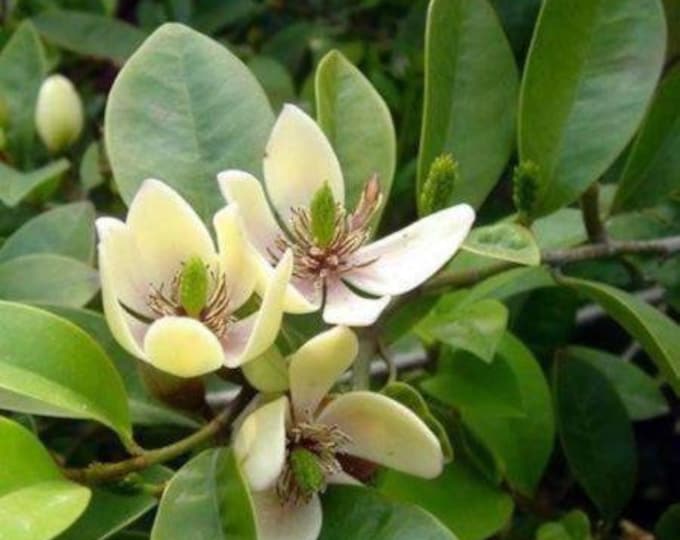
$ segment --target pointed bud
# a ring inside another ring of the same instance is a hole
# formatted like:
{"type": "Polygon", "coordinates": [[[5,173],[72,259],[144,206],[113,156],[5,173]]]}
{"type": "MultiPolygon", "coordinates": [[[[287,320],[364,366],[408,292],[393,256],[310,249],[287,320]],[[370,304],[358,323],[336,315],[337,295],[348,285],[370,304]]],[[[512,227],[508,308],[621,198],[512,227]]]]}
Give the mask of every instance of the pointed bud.
{"type": "Polygon", "coordinates": [[[40,89],[35,111],[35,121],[38,134],[49,151],[54,154],[59,153],[77,140],[83,128],[83,109],[81,100],[74,86],[68,79],[61,75],[54,75],[47,78],[43,83],[40,89]]]}
{"type": "Polygon", "coordinates": [[[324,488],[326,480],[322,469],[315,454],[304,448],[295,448],[290,455],[290,466],[298,488],[304,497],[308,497],[320,491],[324,488]]]}
{"type": "Polygon", "coordinates": [[[209,275],[205,264],[199,257],[194,257],[185,262],[179,280],[179,299],[181,305],[190,317],[198,317],[208,301],[209,275]]]}
{"type": "Polygon", "coordinates": [[[515,167],[513,173],[513,200],[519,214],[519,222],[526,224],[530,224],[533,211],[535,206],[539,182],[539,177],[540,171],[538,165],[531,161],[524,161],[515,167]]]}
{"type": "Polygon", "coordinates": [[[420,195],[420,215],[425,216],[448,207],[455,187],[458,181],[458,162],[449,154],[442,154],[436,158],[432,163],[420,195]]]}
{"type": "Polygon", "coordinates": [[[337,210],[336,205],[331,188],[326,182],[316,193],[312,199],[310,206],[311,222],[311,232],[317,245],[321,247],[325,247],[329,245],[333,238],[335,231],[336,214],[337,210]]]}

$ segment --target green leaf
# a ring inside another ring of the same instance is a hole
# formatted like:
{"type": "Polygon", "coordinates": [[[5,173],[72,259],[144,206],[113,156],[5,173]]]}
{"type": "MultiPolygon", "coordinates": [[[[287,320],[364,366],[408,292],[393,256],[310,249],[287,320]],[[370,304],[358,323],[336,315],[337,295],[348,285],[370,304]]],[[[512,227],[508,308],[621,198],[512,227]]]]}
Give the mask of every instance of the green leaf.
{"type": "Polygon", "coordinates": [[[2,538],[9,540],[43,540],[55,537],[77,519],[87,506],[90,498],[90,489],[68,481],[64,478],[51,456],[31,432],[6,418],[0,417],[0,454],[4,463],[0,470],[0,523],[2,523],[2,538]]]}
{"type": "Polygon", "coordinates": [[[87,192],[103,184],[105,181],[101,168],[102,154],[99,142],[95,141],[89,144],[83,155],[80,163],[79,174],[81,184],[87,192]]]}
{"type": "Polygon", "coordinates": [[[567,349],[564,354],[569,357],[575,357],[587,361],[597,368],[609,381],[616,390],[624,405],[631,420],[635,421],[654,418],[669,413],[669,405],[655,380],[634,364],[611,354],[594,349],[573,346],[567,349]]]}
{"type": "Polygon", "coordinates": [[[225,48],[212,40],[180,24],[171,23],[164,25],[154,32],[125,64],[111,90],[106,111],[105,128],[106,147],[117,185],[124,200],[129,203],[143,180],[150,177],[161,179],[179,191],[204,219],[208,220],[224,203],[216,181],[216,174],[222,170],[236,168],[259,175],[265,147],[274,119],[264,92],[247,68],[225,48]]]}
{"type": "Polygon", "coordinates": [[[60,159],[31,172],[23,173],[12,168],[6,165],[0,161],[0,201],[8,206],[13,207],[22,201],[36,189],[46,183],[57,178],[70,167],[69,161],[65,159],[60,159]]]}
{"type": "Polygon", "coordinates": [[[118,64],[122,64],[140,45],[146,36],[144,32],[133,26],[118,19],[97,14],[61,9],[51,9],[42,11],[32,19],[37,29],[46,40],[66,50],[89,57],[95,57],[109,59],[118,64]]]}
{"type": "Polygon", "coordinates": [[[93,205],[87,201],[59,206],[32,219],[26,223],[8,238],[0,249],[0,263],[24,255],[40,253],[51,253],[79,260],[85,263],[91,263],[94,258],[94,241],[95,237],[94,226],[95,211],[93,205]]]}
{"type": "Polygon", "coordinates": [[[331,51],[322,59],[317,68],[315,83],[318,122],[331,143],[337,155],[344,175],[346,190],[346,206],[354,208],[366,183],[373,175],[377,173],[384,201],[388,200],[396,165],[396,140],[391,115],[384,101],[363,74],[338,51],[331,51]]]}
{"type": "Polygon", "coordinates": [[[502,301],[517,295],[537,289],[557,286],[549,270],[544,267],[522,267],[505,271],[482,281],[470,289],[464,298],[463,303],[473,302],[488,298],[502,301]]]}
{"type": "Polygon", "coordinates": [[[484,256],[513,262],[530,266],[536,266],[540,264],[540,251],[531,231],[518,224],[512,223],[501,223],[496,225],[486,226],[473,229],[464,242],[462,246],[464,250],[484,256]]]}
{"type": "MultiPolygon", "coordinates": [[[[47,62],[44,49],[37,33],[30,21],[24,21],[17,29],[0,53],[0,93],[6,103],[9,112],[8,151],[21,166],[28,166],[35,140],[34,112],[39,90],[47,72],[47,62]]],[[[0,167],[0,179],[4,176],[3,171],[4,167],[0,167]]],[[[4,190],[0,185],[0,192],[4,190]]]]}
{"type": "Polygon", "coordinates": [[[486,0],[433,0],[430,5],[427,21],[425,63],[425,97],[418,169],[418,189],[420,193],[433,160],[441,154],[450,153],[460,166],[460,180],[449,203],[467,202],[478,208],[497,181],[511,154],[514,142],[518,75],[512,52],[494,10],[486,0]]]}
{"type": "Polygon", "coordinates": [[[524,407],[517,380],[507,360],[498,356],[490,363],[480,362],[478,358],[463,351],[454,351],[444,348],[440,358],[437,374],[423,381],[420,386],[424,392],[438,400],[465,413],[467,411],[475,411],[484,416],[500,417],[524,415],[524,407]]]}
{"type": "Polygon", "coordinates": [[[554,369],[554,391],[559,431],[563,449],[575,478],[607,519],[612,521],[620,513],[632,494],[635,482],[636,466],[636,453],[632,427],[625,408],[616,391],[605,376],[587,361],[578,358],[559,356],[554,369]]]}
{"type": "Polygon", "coordinates": [[[84,332],[69,322],[45,311],[28,306],[0,301],[0,408],[35,414],[93,419],[113,428],[127,445],[132,442],[132,432],[124,387],[120,377],[102,349],[84,332]]]}
{"type": "Polygon", "coordinates": [[[268,97],[274,111],[279,111],[285,103],[295,101],[296,95],[294,82],[291,75],[283,65],[278,61],[267,56],[259,55],[250,59],[247,65],[264,89],[268,97]]]}
{"type": "Polygon", "coordinates": [[[535,221],[532,225],[532,230],[538,244],[541,249],[555,249],[571,247],[577,245],[586,241],[588,237],[585,228],[581,211],[574,208],[563,208],[549,215],[535,221]]]}
{"type": "Polygon", "coordinates": [[[559,283],[572,287],[596,302],[635,338],[654,361],[668,383],[672,386],[676,393],[680,394],[680,327],[666,315],[635,296],[605,284],[572,278],[560,277],[559,283]]]}
{"type": "Polygon", "coordinates": [[[663,200],[669,195],[680,190],[680,68],[676,67],[663,80],[658,90],[657,94],[631,150],[621,177],[612,208],[612,213],[650,207],[663,200]]]}
{"type": "Polygon", "coordinates": [[[544,524],[538,529],[536,539],[539,540],[591,540],[590,527],[590,522],[587,515],[580,511],[576,510],[568,513],[557,522],[552,522],[544,524]]]}
{"type": "Polygon", "coordinates": [[[79,307],[89,302],[99,289],[99,281],[97,272],[90,266],[72,258],[46,253],[40,253],[31,255],[23,255],[4,262],[0,266],[0,298],[7,300],[37,303],[52,303],[79,307]]]}
{"type": "Polygon", "coordinates": [[[256,538],[254,517],[246,485],[232,451],[227,448],[218,448],[205,451],[190,461],[179,470],[167,486],[160,504],[151,535],[151,540],[184,540],[188,538],[199,540],[211,540],[219,538],[226,540],[240,540],[256,538]]]}
{"type": "Polygon", "coordinates": [[[663,9],[659,0],[545,0],[539,15],[522,81],[518,132],[520,161],[534,161],[540,168],[540,186],[533,217],[545,215],[573,201],[611,165],[630,139],[642,119],[662,68],[666,37],[663,9]]]}
{"type": "Polygon", "coordinates": [[[680,504],[673,504],[667,508],[665,512],[661,516],[654,529],[654,532],[656,540],[676,540],[680,535],[680,504]]]}
{"type": "MultiPolygon", "coordinates": [[[[481,476],[459,459],[445,467],[444,472],[435,479],[427,480],[389,470],[383,476],[380,485],[380,491],[397,500],[421,506],[436,517],[462,540],[485,540],[503,528],[511,518],[514,504],[510,496],[481,476]]],[[[421,536],[415,534],[404,539],[420,540],[421,536]]],[[[370,535],[357,538],[372,538],[370,535]]]]}
{"type": "Polygon", "coordinates": [[[496,456],[503,466],[507,480],[514,489],[526,495],[531,495],[538,484],[552,452],[555,430],[554,417],[549,387],[539,363],[525,346],[508,332],[501,341],[498,351],[498,357],[504,359],[510,369],[518,387],[524,413],[521,417],[500,417],[496,415],[485,414],[482,410],[462,410],[462,416],[465,424],[496,456]]]}
{"type": "Polygon", "coordinates": [[[455,536],[434,517],[415,505],[392,501],[379,493],[367,488],[356,486],[332,486],[323,497],[323,526],[318,540],[345,540],[349,538],[356,539],[387,540],[457,540],[455,536]]]}
{"type": "MultiPolygon", "coordinates": [[[[84,513],[66,532],[59,536],[59,540],[105,540],[123,529],[154,508],[158,503],[157,498],[150,494],[142,491],[134,491],[127,494],[114,485],[97,487],[93,489],[91,502],[84,513]]],[[[169,480],[174,472],[159,465],[137,473],[137,482],[148,484],[161,484],[169,480]]]]}

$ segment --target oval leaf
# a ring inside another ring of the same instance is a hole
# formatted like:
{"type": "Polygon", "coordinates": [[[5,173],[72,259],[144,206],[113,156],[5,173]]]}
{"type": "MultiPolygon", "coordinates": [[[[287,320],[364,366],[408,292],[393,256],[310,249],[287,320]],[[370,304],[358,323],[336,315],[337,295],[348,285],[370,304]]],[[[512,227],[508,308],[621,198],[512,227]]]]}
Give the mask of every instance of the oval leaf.
{"type": "Polygon", "coordinates": [[[494,225],[476,228],[472,230],[462,245],[462,249],[482,256],[509,261],[529,266],[536,266],[540,264],[540,251],[531,231],[520,225],[512,223],[503,223],[494,225]]]}

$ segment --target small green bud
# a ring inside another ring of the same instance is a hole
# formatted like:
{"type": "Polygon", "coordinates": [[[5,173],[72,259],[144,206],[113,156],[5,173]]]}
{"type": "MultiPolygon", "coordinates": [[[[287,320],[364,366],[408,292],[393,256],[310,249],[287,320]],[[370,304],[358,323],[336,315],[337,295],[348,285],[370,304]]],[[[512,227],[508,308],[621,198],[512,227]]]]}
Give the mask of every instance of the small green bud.
{"type": "Polygon", "coordinates": [[[337,210],[336,205],[331,188],[327,182],[315,193],[310,205],[311,223],[311,232],[318,246],[325,247],[329,245],[333,238],[335,231],[336,212],[337,210]]]}
{"type": "Polygon", "coordinates": [[[513,200],[519,214],[519,218],[520,222],[527,224],[531,222],[531,217],[535,206],[539,184],[539,178],[540,170],[537,164],[531,161],[525,161],[515,166],[513,173],[513,200]]]}
{"type": "Polygon", "coordinates": [[[297,485],[303,495],[310,496],[322,490],[325,484],[325,476],[321,467],[315,454],[304,448],[296,448],[291,452],[289,460],[291,469],[297,485]]]}
{"type": "Polygon", "coordinates": [[[420,214],[423,216],[428,215],[448,207],[455,187],[459,180],[458,163],[450,154],[442,154],[433,160],[423,186],[420,196],[420,214]]]}
{"type": "Polygon", "coordinates": [[[208,301],[209,276],[208,271],[204,262],[198,257],[194,257],[185,262],[179,280],[179,297],[181,305],[190,317],[198,317],[208,301]]]}
{"type": "Polygon", "coordinates": [[[65,77],[59,74],[48,77],[43,83],[39,92],[35,112],[35,121],[38,134],[50,152],[56,154],[73,144],[78,138],[83,128],[83,107],[80,97],[72,83],[65,77]]]}

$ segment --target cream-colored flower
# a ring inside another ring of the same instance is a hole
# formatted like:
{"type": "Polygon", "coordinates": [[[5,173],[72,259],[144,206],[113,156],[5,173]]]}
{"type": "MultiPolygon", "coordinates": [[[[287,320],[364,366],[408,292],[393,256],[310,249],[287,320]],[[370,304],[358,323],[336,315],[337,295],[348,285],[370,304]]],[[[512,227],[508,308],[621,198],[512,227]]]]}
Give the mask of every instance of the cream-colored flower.
{"type": "Polygon", "coordinates": [[[292,253],[284,255],[263,291],[259,309],[242,316],[243,307],[253,293],[255,280],[252,250],[242,235],[237,205],[223,209],[214,216],[213,222],[217,238],[217,250],[209,232],[193,209],[172,189],[160,181],[150,179],[143,182],[132,203],[125,223],[110,217],[97,219],[97,228],[100,239],[98,247],[104,309],[112,333],[122,346],[135,356],[166,372],[183,377],[197,376],[223,367],[236,367],[262,353],[274,342],[280,326],[285,293],[292,269],[292,253]]]}
{"type": "Polygon", "coordinates": [[[238,203],[244,210],[243,222],[248,238],[260,254],[260,263],[265,267],[276,263],[287,249],[292,249],[295,256],[294,270],[286,301],[286,311],[300,313],[318,310],[325,298],[323,317],[327,323],[359,326],[372,325],[393,296],[402,294],[418,286],[443,266],[460,247],[474,220],[474,211],[470,206],[462,204],[434,213],[393,234],[369,244],[371,221],[383,199],[377,178],[369,178],[357,207],[350,213],[345,207],[345,185],[338,160],[328,140],[315,122],[297,107],[286,104],[273,129],[266,150],[263,166],[267,193],[285,228],[279,226],[270,208],[260,183],[248,173],[235,170],[224,171],[217,176],[227,202],[238,203]],[[317,214],[336,209],[324,218],[328,229],[315,227],[314,201],[319,202],[317,214]],[[354,289],[367,293],[359,296],[354,289]]]}
{"type": "Polygon", "coordinates": [[[315,540],[321,528],[322,516],[318,494],[329,483],[359,483],[343,469],[347,462],[363,460],[429,479],[441,473],[444,460],[439,441],[419,417],[403,405],[381,394],[365,391],[353,391],[334,397],[327,396],[335,382],[352,363],[358,351],[357,338],[347,327],[335,327],[309,340],[289,358],[290,396],[283,396],[258,408],[245,419],[234,440],[234,449],[250,488],[253,497],[259,540],[315,540]]]}
{"type": "Polygon", "coordinates": [[[38,134],[51,153],[58,153],[72,145],[79,137],[83,129],[84,119],[82,101],[76,89],[69,79],[57,73],[45,79],[40,88],[35,109],[35,121],[38,134]]]}

